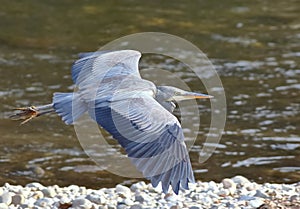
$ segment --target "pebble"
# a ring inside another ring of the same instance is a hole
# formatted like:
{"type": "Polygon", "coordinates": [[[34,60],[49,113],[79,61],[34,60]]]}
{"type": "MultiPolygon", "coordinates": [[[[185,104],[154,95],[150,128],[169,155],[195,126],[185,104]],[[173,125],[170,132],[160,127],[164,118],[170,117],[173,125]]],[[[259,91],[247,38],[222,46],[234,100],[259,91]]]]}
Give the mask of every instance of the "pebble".
{"type": "Polygon", "coordinates": [[[37,182],[33,182],[28,184],[24,187],[26,187],[30,188],[35,191],[44,189],[45,187],[39,183],[37,182]]]}
{"type": "Polygon", "coordinates": [[[246,178],[243,176],[237,175],[239,176],[236,176],[230,179],[233,181],[233,182],[239,186],[243,186],[250,183],[250,181],[246,178]]]}
{"type": "Polygon", "coordinates": [[[200,207],[196,206],[192,206],[188,209],[202,209],[200,207]]]}
{"type": "Polygon", "coordinates": [[[124,204],[129,206],[134,204],[134,202],[133,201],[129,199],[125,199],[124,202],[124,204]]]}
{"type": "Polygon", "coordinates": [[[126,209],[128,207],[124,204],[118,204],[117,207],[117,209],[126,209]]]}
{"type": "Polygon", "coordinates": [[[264,204],[264,201],[263,200],[259,198],[255,198],[255,199],[249,201],[249,205],[252,207],[257,208],[264,204]]]}
{"type": "Polygon", "coordinates": [[[226,178],[222,180],[223,187],[226,189],[233,187],[236,187],[236,185],[232,179],[226,178]]]}
{"type": "Polygon", "coordinates": [[[91,209],[92,207],[92,203],[88,200],[83,198],[79,198],[74,200],[73,199],[72,208],[79,209],[91,209]]]}
{"type": "Polygon", "coordinates": [[[56,185],[46,187],[36,182],[28,184],[24,187],[17,185],[16,186],[5,183],[3,187],[0,187],[0,209],[17,208],[21,209],[30,208],[36,209],[45,208],[49,208],[58,209],[63,207],[73,209],[149,209],[153,208],[170,209],[176,209],[180,208],[191,209],[200,209],[204,208],[219,209],[225,209],[229,208],[233,209],[240,208],[248,209],[253,208],[288,208],[289,204],[293,204],[293,206],[300,208],[300,183],[288,184],[273,184],[269,183],[259,184],[250,181],[246,178],[242,176],[234,176],[236,177],[224,179],[219,183],[213,181],[207,182],[198,182],[192,185],[190,190],[180,190],[179,195],[173,193],[163,194],[160,188],[153,188],[152,185],[143,182],[138,182],[129,187],[118,184],[115,188],[106,188],[95,190],[75,185],[71,185],[67,187],[60,187],[56,185]]]}
{"type": "Polygon", "coordinates": [[[0,203],[3,203],[7,205],[10,205],[12,201],[12,197],[10,193],[8,192],[4,192],[0,197],[0,203]]]}
{"type": "Polygon", "coordinates": [[[246,184],[244,187],[247,189],[245,190],[252,191],[254,190],[257,189],[257,187],[256,183],[248,183],[250,184],[246,184]]]}
{"type": "Polygon", "coordinates": [[[139,182],[138,182],[131,185],[130,190],[133,192],[137,192],[135,191],[141,190],[139,191],[146,189],[147,187],[146,183],[143,181],[139,182]]]}
{"type": "Polygon", "coordinates": [[[90,194],[86,196],[86,200],[87,199],[92,202],[96,204],[105,204],[106,202],[106,201],[105,197],[100,195],[94,194],[90,194]]]}
{"type": "Polygon", "coordinates": [[[34,199],[40,199],[44,197],[44,195],[42,191],[35,191],[32,196],[34,199]]]}
{"type": "Polygon", "coordinates": [[[264,198],[268,198],[268,195],[262,191],[258,190],[256,190],[256,192],[254,196],[257,197],[264,198]]]}
{"type": "Polygon", "coordinates": [[[20,205],[24,203],[25,201],[25,197],[23,195],[19,194],[15,194],[12,198],[12,204],[15,205],[20,205]]]}
{"type": "Polygon", "coordinates": [[[131,198],[131,190],[127,187],[119,184],[117,185],[115,190],[118,195],[122,198],[131,198]]]}
{"type": "Polygon", "coordinates": [[[38,206],[43,207],[51,206],[54,202],[51,198],[42,198],[38,200],[34,203],[34,204],[38,206]]]}
{"type": "Polygon", "coordinates": [[[0,203],[0,209],[8,209],[8,205],[4,203],[0,203]]]}
{"type": "Polygon", "coordinates": [[[56,192],[54,188],[49,187],[49,188],[42,189],[42,192],[45,197],[51,197],[51,198],[55,196],[56,194],[56,192]]]}
{"type": "Polygon", "coordinates": [[[147,198],[146,199],[144,194],[139,194],[135,196],[135,201],[140,202],[138,203],[143,203],[147,198]]]}
{"type": "Polygon", "coordinates": [[[138,204],[134,204],[136,205],[133,205],[129,208],[132,209],[142,209],[144,208],[140,205],[138,204]]]}
{"type": "Polygon", "coordinates": [[[292,195],[290,198],[290,202],[300,202],[300,194],[298,195],[292,195]]]}
{"type": "Polygon", "coordinates": [[[234,181],[232,179],[226,178],[222,180],[223,188],[228,190],[228,194],[225,195],[227,196],[229,194],[233,195],[236,191],[236,183],[234,183],[234,181]]]}
{"type": "Polygon", "coordinates": [[[229,190],[224,189],[220,189],[222,190],[218,190],[220,191],[216,194],[221,197],[225,197],[229,195],[230,194],[229,190]]]}

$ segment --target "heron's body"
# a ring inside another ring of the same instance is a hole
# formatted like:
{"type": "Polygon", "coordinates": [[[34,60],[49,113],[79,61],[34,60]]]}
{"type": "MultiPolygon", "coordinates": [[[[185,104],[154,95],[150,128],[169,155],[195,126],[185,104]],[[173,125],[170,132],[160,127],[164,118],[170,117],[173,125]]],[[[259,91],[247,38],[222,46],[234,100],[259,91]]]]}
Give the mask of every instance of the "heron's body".
{"type": "MultiPolygon", "coordinates": [[[[142,79],[139,73],[138,67],[138,63],[141,56],[139,52],[131,50],[121,50],[123,51],[105,52],[99,52],[82,54],[80,59],[75,62],[72,68],[72,78],[78,90],[72,93],[55,93],[53,99],[52,107],[66,124],[73,124],[83,113],[87,112],[96,122],[113,136],[125,150],[132,162],[155,187],[161,181],[163,190],[166,194],[170,185],[172,186],[174,192],[177,194],[180,187],[188,189],[188,182],[194,182],[194,177],[187,149],[184,142],[184,136],[180,123],[172,113],[175,107],[174,100],[186,98],[209,98],[209,96],[185,91],[173,87],[163,86],[156,87],[152,82],[142,79]]],[[[42,112],[42,107],[37,107],[36,110],[42,112]]]]}

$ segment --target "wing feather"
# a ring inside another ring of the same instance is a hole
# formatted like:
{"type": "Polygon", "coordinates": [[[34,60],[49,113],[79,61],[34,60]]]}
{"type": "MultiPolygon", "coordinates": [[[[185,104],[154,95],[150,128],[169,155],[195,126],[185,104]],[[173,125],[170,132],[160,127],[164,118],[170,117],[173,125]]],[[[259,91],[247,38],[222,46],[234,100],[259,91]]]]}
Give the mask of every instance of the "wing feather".
{"type": "Polygon", "coordinates": [[[137,169],[141,171],[146,178],[150,179],[154,187],[161,181],[163,191],[167,192],[170,184],[177,195],[180,187],[180,181],[183,188],[187,189],[187,183],[194,181],[193,173],[188,153],[184,141],[183,133],[177,118],[157,103],[151,95],[143,94],[141,91],[141,95],[134,94],[125,100],[120,100],[109,102],[107,106],[97,106],[94,108],[98,124],[108,131],[122,146],[137,169]],[[144,104],[138,107],[137,104],[144,104]],[[140,127],[148,127],[145,129],[140,127]]]}
{"type": "Polygon", "coordinates": [[[119,51],[100,51],[85,53],[79,55],[80,59],[76,61],[73,65],[71,69],[72,78],[74,83],[78,85],[82,84],[89,81],[89,82],[97,80],[101,80],[105,77],[114,77],[118,75],[118,73],[122,75],[132,75],[136,76],[140,78],[138,67],[138,63],[141,56],[140,52],[132,50],[121,50],[119,51]],[[116,73],[113,68],[118,65],[122,65],[123,71],[116,73]]]}

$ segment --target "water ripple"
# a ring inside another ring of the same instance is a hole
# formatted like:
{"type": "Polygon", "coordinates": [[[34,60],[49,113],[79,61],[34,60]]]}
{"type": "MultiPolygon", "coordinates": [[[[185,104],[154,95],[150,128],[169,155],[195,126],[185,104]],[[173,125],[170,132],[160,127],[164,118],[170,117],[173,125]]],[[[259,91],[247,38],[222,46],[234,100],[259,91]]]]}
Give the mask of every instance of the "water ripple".
{"type": "Polygon", "coordinates": [[[286,159],[292,159],[296,157],[294,156],[273,156],[269,157],[252,157],[242,161],[237,161],[234,165],[233,163],[232,167],[240,167],[244,166],[247,167],[253,165],[264,165],[278,162],[279,160],[286,159]]]}

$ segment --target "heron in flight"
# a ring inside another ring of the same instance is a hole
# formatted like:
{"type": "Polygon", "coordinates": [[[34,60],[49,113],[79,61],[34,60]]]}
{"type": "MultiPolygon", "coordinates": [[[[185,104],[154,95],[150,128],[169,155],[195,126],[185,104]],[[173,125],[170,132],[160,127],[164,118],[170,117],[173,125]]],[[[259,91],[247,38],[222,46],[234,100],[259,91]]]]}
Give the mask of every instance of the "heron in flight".
{"type": "Polygon", "coordinates": [[[191,164],[187,149],[184,140],[183,130],[178,120],[172,113],[175,108],[175,101],[194,99],[211,98],[211,96],[204,94],[185,91],[175,87],[169,86],[157,86],[150,81],[141,78],[138,67],[139,60],[141,56],[140,52],[132,50],[121,50],[119,51],[100,51],[80,54],[78,59],[73,65],[71,71],[73,81],[76,87],[76,91],[69,93],[54,93],[53,100],[51,104],[40,106],[34,106],[22,108],[17,108],[18,112],[10,117],[13,119],[23,119],[22,124],[36,117],[52,112],[56,112],[62,119],[68,125],[72,124],[86,112],[103,128],[112,135],[125,150],[131,161],[142,174],[145,178],[149,179],[155,188],[161,181],[163,193],[167,193],[170,186],[177,195],[181,187],[188,190],[188,183],[195,181],[191,164]]]}

